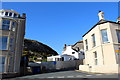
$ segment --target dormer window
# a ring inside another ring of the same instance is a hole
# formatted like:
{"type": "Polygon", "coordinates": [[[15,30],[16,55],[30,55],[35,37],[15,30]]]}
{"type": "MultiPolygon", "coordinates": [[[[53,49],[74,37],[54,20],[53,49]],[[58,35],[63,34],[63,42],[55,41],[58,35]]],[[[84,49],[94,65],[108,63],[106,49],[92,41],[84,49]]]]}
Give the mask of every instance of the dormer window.
{"type": "Polygon", "coordinates": [[[8,12],[5,12],[5,15],[8,16],[8,12]]]}
{"type": "Polygon", "coordinates": [[[14,13],[14,17],[17,17],[17,14],[14,13]]]}
{"type": "Polygon", "coordinates": [[[9,16],[12,16],[12,13],[10,11],[9,16]]]}
{"type": "Polygon", "coordinates": [[[8,17],[19,18],[20,16],[20,14],[14,11],[10,10],[4,10],[0,11],[0,16],[4,16],[8,17]]]}

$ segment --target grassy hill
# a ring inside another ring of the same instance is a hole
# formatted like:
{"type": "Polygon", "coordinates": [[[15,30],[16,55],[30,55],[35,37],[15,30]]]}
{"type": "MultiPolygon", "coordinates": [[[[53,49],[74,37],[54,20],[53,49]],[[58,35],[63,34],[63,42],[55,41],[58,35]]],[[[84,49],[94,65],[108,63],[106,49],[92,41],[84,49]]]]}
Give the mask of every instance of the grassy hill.
{"type": "Polygon", "coordinates": [[[29,56],[29,58],[34,59],[32,60],[37,60],[37,58],[42,58],[42,60],[45,60],[48,56],[57,55],[58,55],[58,53],[50,47],[42,43],[35,40],[25,39],[24,40],[24,51],[27,51],[29,56]]]}

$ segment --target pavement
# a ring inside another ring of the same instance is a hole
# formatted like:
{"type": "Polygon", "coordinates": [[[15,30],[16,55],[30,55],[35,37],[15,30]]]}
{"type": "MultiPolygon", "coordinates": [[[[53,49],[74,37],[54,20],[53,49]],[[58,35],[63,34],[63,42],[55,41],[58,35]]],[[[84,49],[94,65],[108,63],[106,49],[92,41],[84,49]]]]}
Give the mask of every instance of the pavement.
{"type": "MultiPolygon", "coordinates": [[[[30,80],[31,79],[36,79],[34,80],[39,79],[52,79],[57,78],[57,79],[61,78],[59,79],[63,78],[61,79],[66,78],[73,78],[71,79],[77,78],[111,78],[111,80],[117,79],[115,80],[117,80],[118,76],[118,74],[109,74],[95,73],[97,74],[93,73],[89,73],[78,71],[70,70],[72,71],[63,71],[48,73],[41,74],[31,75],[20,77],[8,79],[11,80],[16,80],[14,79],[19,80],[25,80],[23,79],[27,80],[26,79],[30,80]]],[[[97,80],[99,79],[95,79],[97,80]]]]}

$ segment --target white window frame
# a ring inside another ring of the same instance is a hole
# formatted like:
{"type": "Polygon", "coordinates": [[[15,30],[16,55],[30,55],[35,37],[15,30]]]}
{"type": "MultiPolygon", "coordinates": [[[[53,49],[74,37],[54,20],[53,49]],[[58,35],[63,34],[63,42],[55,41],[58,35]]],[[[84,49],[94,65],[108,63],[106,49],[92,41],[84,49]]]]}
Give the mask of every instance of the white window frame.
{"type": "Polygon", "coordinates": [[[101,32],[102,42],[105,43],[109,43],[108,33],[107,29],[102,29],[101,32]],[[103,37],[104,39],[102,31],[105,30],[106,30],[106,36],[107,34],[106,38],[107,36],[107,41],[104,41],[103,37]]]}

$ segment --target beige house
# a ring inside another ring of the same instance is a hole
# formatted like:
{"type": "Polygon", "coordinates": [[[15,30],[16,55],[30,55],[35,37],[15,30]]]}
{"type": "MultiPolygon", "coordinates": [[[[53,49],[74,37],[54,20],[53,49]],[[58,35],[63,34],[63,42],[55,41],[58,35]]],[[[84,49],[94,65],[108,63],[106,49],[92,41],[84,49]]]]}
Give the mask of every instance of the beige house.
{"type": "Polygon", "coordinates": [[[1,11],[0,9],[0,74],[3,73],[1,74],[6,73],[6,74],[11,73],[19,73],[20,71],[20,61],[23,48],[23,41],[25,33],[25,27],[26,17],[24,13],[21,17],[20,14],[13,10],[6,9],[2,9],[1,11]]]}
{"type": "Polygon", "coordinates": [[[108,73],[118,73],[118,54],[120,50],[120,25],[119,20],[116,22],[108,21],[104,19],[104,13],[100,11],[98,15],[100,20],[100,21],[91,28],[88,32],[83,35],[83,39],[84,47],[85,56],[84,65],[80,65],[79,68],[79,70],[91,72],[108,73]]]}

